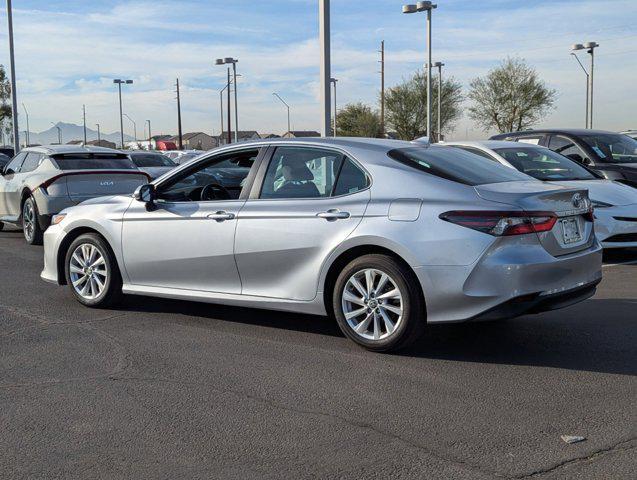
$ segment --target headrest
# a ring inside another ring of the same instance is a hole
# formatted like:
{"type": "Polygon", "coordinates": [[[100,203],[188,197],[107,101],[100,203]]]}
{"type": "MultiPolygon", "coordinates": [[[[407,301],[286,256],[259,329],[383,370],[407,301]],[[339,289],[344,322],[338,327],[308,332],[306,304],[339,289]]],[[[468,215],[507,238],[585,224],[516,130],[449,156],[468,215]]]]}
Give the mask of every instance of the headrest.
{"type": "Polygon", "coordinates": [[[310,181],[314,180],[314,175],[308,167],[304,162],[294,161],[288,161],[284,160],[282,165],[290,168],[290,174],[292,178],[292,181],[310,181]]]}

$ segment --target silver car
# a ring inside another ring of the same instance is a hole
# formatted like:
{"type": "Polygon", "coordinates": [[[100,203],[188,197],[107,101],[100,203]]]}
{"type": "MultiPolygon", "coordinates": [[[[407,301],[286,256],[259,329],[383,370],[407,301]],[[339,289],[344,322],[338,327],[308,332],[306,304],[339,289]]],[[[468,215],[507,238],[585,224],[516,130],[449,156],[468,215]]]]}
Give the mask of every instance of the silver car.
{"type": "Polygon", "coordinates": [[[463,149],[522,172],[539,180],[563,186],[587,189],[595,210],[595,232],[604,249],[617,248],[637,248],[637,190],[627,185],[605,179],[576,162],[544,147],[518,142],[496,141],[490,140],[473,142],[463,141],[445,143],[463,149]]]}
{"type": "Polygon", "coordinates": [[[370,350],[383,351],[399,348],[418,338],[427,323],[498,319],[563,307],[592,296],[601,277],[601,248],[593,233],[592,209],[586,190],[547,185],[475,155],[451,147],[378,139],[276,139],[222,147],[178,168],[152,183],[139,188],[134,195],[92,200],[58,214],[45,234],[43,280],[68,285],[73,295],[86,306],[101,307],[114,303],[121,293],[154,296],[333,316],[347,337],[370,350]]]}
{"type": "Polygon", "coordinates": [[[22,227],[26,241],[30,244],[41,244],[43,232],[50,225],[51,217],[67,207],[75,205],[87,199],[107,195],[130,194],[139,186],[149,181],[149,176],[141,171],[122,153],[107,148],[64,145],[59,146],[45,146],[25,148],[5,166],[0,177],[0,231],[5,223],[22,227]]]}

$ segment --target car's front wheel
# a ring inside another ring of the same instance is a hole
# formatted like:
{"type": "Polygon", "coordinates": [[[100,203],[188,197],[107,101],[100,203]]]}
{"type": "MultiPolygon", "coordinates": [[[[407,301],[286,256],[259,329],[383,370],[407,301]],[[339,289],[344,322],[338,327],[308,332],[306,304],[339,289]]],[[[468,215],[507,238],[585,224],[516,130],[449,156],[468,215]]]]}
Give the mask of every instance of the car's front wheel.
{"type": "Polygon", "coordinates": [[[333,295],[333,311],[340,328],[349,338],[365,348],[375,351],[391,351],[405,347],[419,338],[424,330],[426,320],[424,300],[417,279],[411,270],[388,255],[373,254],[363,256],[352,261],[344,268],[335,283],[333,295]]]}
{"type": "Polygon", "coordinates": [[[97,308],[105,308],[115,303],[121,297],[122,282],[120,272],[114,254],[105,240],[97,234],[89,233],[80,236],[72,242],[66,254],[65,263],[66,280],[73,294],[79,302],[87,306],[97,308]]]}
{"type": "Polygon", "coordinates": [[[22,224],[24,236],[28,244],[33,245],[42,245],[43,241],[43,231],[40,226],[38,219],[38,212],[37,205],[34,198],[30,195],[24,202],[22,210],[22,224]]]}

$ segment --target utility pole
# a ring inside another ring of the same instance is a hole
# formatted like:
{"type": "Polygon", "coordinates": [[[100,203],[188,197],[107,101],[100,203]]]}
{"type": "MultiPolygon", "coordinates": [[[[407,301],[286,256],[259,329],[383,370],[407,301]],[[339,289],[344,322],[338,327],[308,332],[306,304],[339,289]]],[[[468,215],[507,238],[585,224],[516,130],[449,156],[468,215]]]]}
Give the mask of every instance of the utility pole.
{"type": "Polygon", "coordinates": [[[29,117],[28,112],[26,108],[24,103],[22,103],[23,108],[25,112],[26,122],[26,128],[27,126],[26,133],[26,146],[29,146],[30,144],[29,117]]]}
{"type": "Polygon", "coordinates": [[[176,82],[177,103],[178,123],[178,141],[179,145],[178,146],[179,150],[183,150],[183,144],[182,123],[181,114],[180,95],[180,91],[179,80],[177,77],[176,82]]]}
{"type": "Polygon", "coordinates": [[[83,129],[84,145],[86,145],[87,141],[87,136],[86,117],[86,111],[84,103],[83,106],[83,129]]]}
{"type": "Polygon", "coordinates": [[[96,124],[97,128],[97,136],[98,144],[101,140],[100,124],[98,123],[96,124]]]}
{"type": "Polygon", "coordinates": [[[322,137],[328,137],[331,127],[331,57],[330,34],[330,0],[319,0],[319,29],[320,51],[320,75],[321,107],[322,111],[321,134],[322,137]]]}
{"type": "Polygon", "coordinates": [[[334,119],[333,136],[336,137],[337,135],[337,85],[338,79],[334,78],[331,78],[331,82],[333,83],[334,87],[334,119]]]}
{"type": "Polygon", "coordinates": [[[152,144],[151,124],[151,122],[149,119],[145,121],[148,123],[148,139],[149,145],[148,149],[151,150],[152,144]]]}
{"type": "Polygon", "coordinates": [[[16,90],[16,73],[15,69],[14,46],[13,32],[12,11],[12,7],[11,0],[7,0],[7,16],[9,41],[10,59],[11,93],[12,101],[12,117],[14,153],[17,154],[20,149],[19,140],[18,117],[17,95],[16,90]]]}
{"type": "Polygon", "coordinates": [[[381,43],[381,51],[380,49],[381,57],[380,61],[381,65],[381,113],[381,135],[384,136],[385,132],[385,42],[384,39],[381,43]]]}
{"type": "Polygon", "coordinates": [[[124,139],[123,118],[122,96],[122,92],[121,85],[124,84],[128,85],[133,84],[133,80],[129,80],[115,79],[113,83],[118,85],[119,101],[120,121],[120,125],[121,147],[123,150],[124,146],[124,139]]]}
{"type": "Polygon", "coordinates": [[[231,120],[231,97],[230,86],[231,82],[230,73],[230,69],[228,66],[227,71],[227,83],[228,87],[227,92],[227,122],[228,126],[227,137],[227,143],[230,144],[232,143],[232,136],[231,129],[232,131],[231,120]]]}

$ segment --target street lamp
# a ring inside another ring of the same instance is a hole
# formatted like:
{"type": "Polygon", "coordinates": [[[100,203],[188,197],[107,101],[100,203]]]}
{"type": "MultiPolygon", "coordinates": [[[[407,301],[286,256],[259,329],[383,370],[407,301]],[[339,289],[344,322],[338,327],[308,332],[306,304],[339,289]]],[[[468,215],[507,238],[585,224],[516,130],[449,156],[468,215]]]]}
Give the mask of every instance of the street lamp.
{"type": "Polygon", "coordinates": [[[591,63],[589,75],[588,79],[589,91],[589,109],[588,107],[589,115],[589,120],[588,124],[589,128],[593,129],[593,107],[594,103],[593,101],[594,87],[593,89],[594,81],[594,49],[600,46],[595,42],[588,42],[584,44],[576,44],[572,46],[572,51],[586,50],[591,56],[591,63]]]}
{"type": "Polygon", "coordinates": [[[321,101],[322,120],[321,125],[321,137],[327,137],[331,127],[331,102],[330,98],[331,92],[330,84],[331,78],[331,25],[330,0],[319,0],[319,32],[320,54],[320,79],[321,101]]]}
{"type": "Polygon", "coordinates": [[[411,14],[421,12],[427,12],[427,49],[428,51],[427,70],[427,136],[431,137],[431,114],[432,110],[431,105],[431,62],[432,56],[431,23],[432,11],[438,6],[430,1],[422,1],[415,4],[404,5],[402,10],[404,14],[411,14]]]}
{"type": "Polygon", "coordinates": [[[586,77],[586,92],[585,123],[585,128],[589,128],[589,87],[590,76],[588,72],[579,59],[576,53],[572,52],[569,54],[574,57],[584,72],[586,77]]]}
{"type": "Polygon", "coordinates": [[[50,123],[57,129],[58,133],[58,144],[60,145],[62,144],[62,140],[61,131],[60,127],[56,124],[52,122],[50,123]]]}
{"type": "Polygon", "coordinates": [[[97,129],[97,133],[98,147],[101,140],[100,124],[98,123],[96,125],[97,129]]]}
{"type": "Polygon", "coordinates": [[[286,106],[287,110],[287,119],[288,133],[291,132],[290,112],[290,107],[277,93],[273,93],[273,95],[277,98],[286,106]]]}
{"type": "Polygon", "coordinates": [[[233,71],[234,85],[234,92],[235,114],[235,143],[238,142],[238,133],[239,129],[238,122],[238,102],[237,95],[238,97],[237,89],[237,74],[236,65],[239,60],[231,57],[222,58],[216,59],[215,64],[220,65],[232,64],[233,71]]]}
{"type": "Polygon", "coordinates": [[[146,121],[148,125],[148,142],[149,140],[148,150],[151,150],[152,144],[151,124],[151,123],[150,119],[146,120],[146,121]]]}
{"type": "Polygon", "coordinates": [[[334,121],[333,136],[336,137],[337,135],[337,85],[338,79],[334,78],[329,79],[332,85],[333,83],[334,95],[334,121]]]}
{"type": "Polygon", "coordinates": [[[114,79],[113,83],[118,85],[119,99],[120,121],[121,144],[121,148],[124,148],[124,141],[123,120],[122,97],[121,84],[133,84],[133,80],[128,80],[114,79]]]}
{"type": "Polygon", "coordinates": [[[16,85],[16,75],[14,49],[13,23],[12,18],[12,5],[11,0],[6,1],[7,8],[8,35],[9,43],[9,60],[10,66],[12,111],[13,139],[14,154],[18,153],[20,149],[19,135],[18,118],[17,90],[16,85]]]}
{"type": "Polygon", "coordinates": [[[440,142],[442,139],[442,123],[441,119],[442,117],[441,107],[442,95],[442,68],[445,64],[441,62],[434,62],[433,67],[438,67],[438,97],[437,101],[438,105],[437,104],[438,109],[437,116],[437,142],[440,142]]]}
{"type": "Polygon", "coordinates": [[[134,139],[136,143],[137,141],[136,122],[127,114],[125,113],[122,115],[125,116],[128,120],[132,122],[134,129],[134,139]]]}
{"type": "Polygon", "coordinates": [[[30,144],[30,140],[29,121],[29,117],[28,112],[24,103],[22,103],[22,106],[25,112],[26,122],[26,146],[29,146],[30,144]]]}

